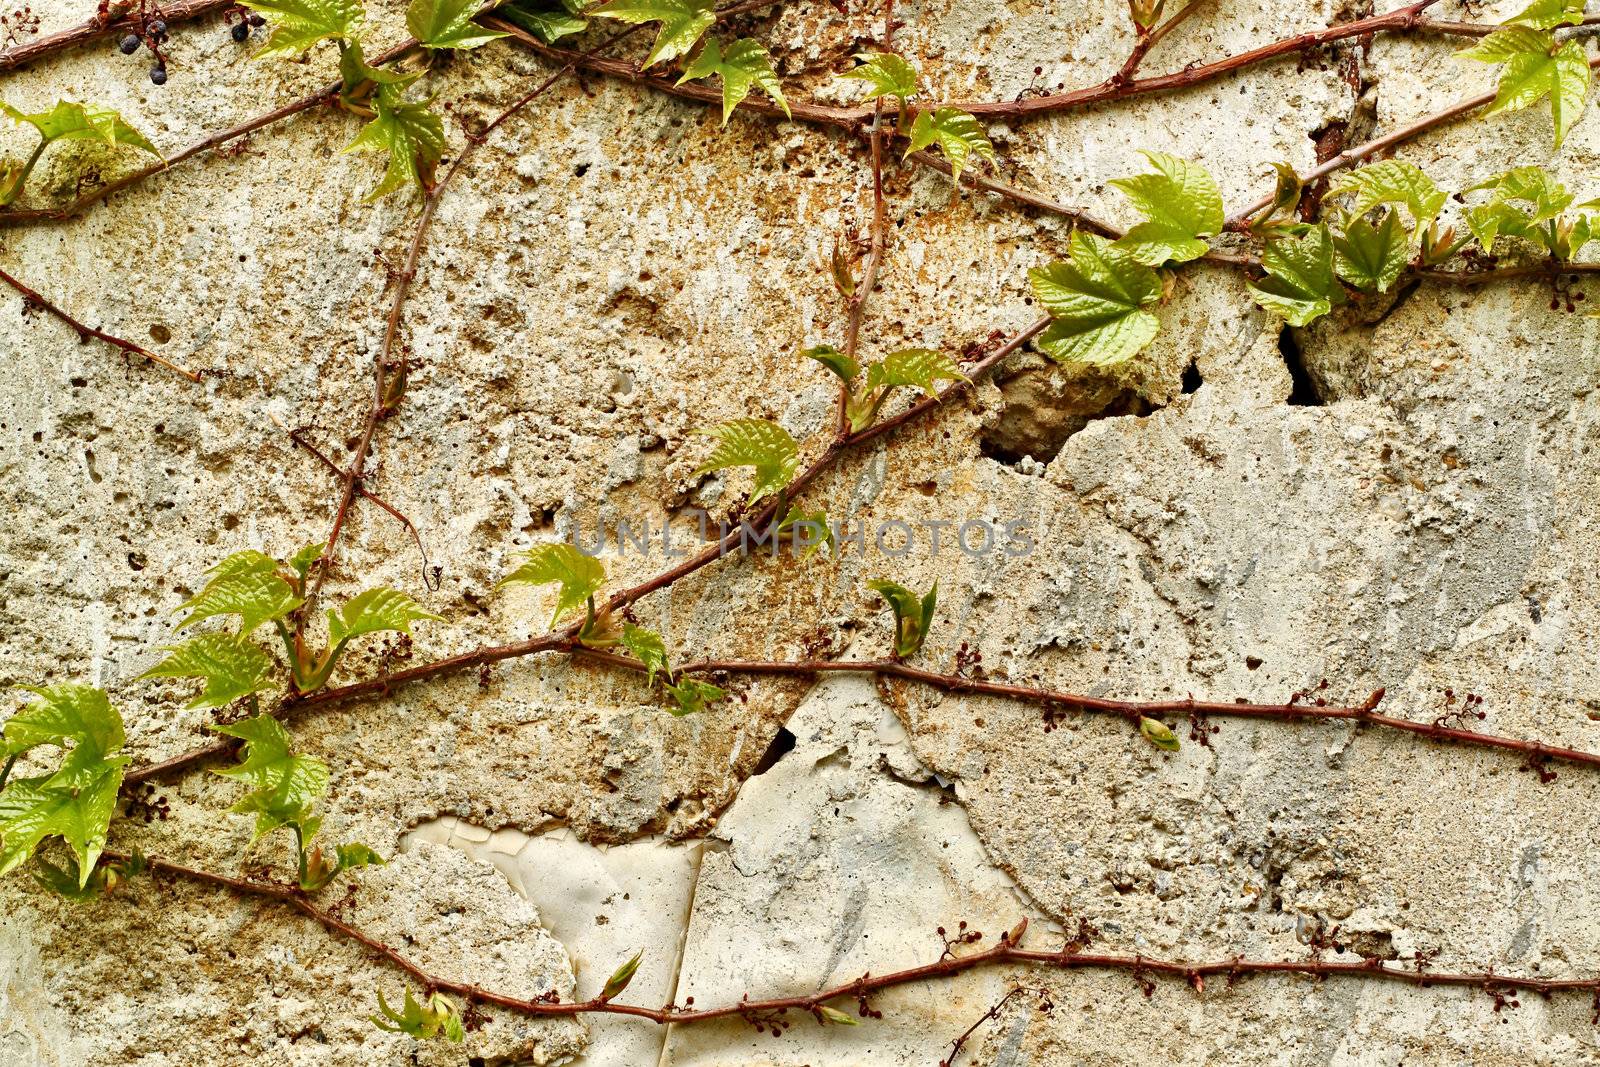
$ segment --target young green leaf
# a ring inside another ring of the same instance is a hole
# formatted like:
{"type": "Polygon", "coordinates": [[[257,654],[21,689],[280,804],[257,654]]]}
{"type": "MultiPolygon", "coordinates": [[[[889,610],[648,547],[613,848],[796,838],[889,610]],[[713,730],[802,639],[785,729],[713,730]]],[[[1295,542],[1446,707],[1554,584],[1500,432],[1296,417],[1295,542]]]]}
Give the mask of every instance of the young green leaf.
{"type": "Polygon", "coordinates": [[[1110,184],[1123,191],[1148,220],[1133,227],[1118,243],[1138,261],[1152,267],[1168,262],[1183,263],[1204,255],[1210,248],[1202,238],[1220,233],[1225,217],[1220,189],[1202,166],[1167,154],[1147,151],[1143,153],[1158,173],[1113,180],[1110,184]]]}
{"type": "Polygon", "coordinates": [[[824,511],[804,512],[790,505],[777,527],[777,537],[793,542],[797,548],[802,548],[801,558],[806,558],[824,546],[834,546],[833,530],[824,511]]]}
{"type": "Polygon", "coordinates": [[[920,598],[908,588],[892,581],[880,579],[869,581],[868,586],[882,596],[891,609],[895,620],[895,654],[897,658],[905,658],[918,652],[928,636],[937,601],[937,580],[926,595],[920,598]]]}
{"type": "MultiPolygon", "coordinates": [[[[302,547],[289,562],[289,566],[302,584],[306,581],[312,567],[321,558],[325,547],[323,543],[313,543],[302,547]]],[[[357,46],[352,45],[352,51],[357,46]]]]}
{"type": "Polygon", "coordinates": [[[939,380],[960,381],[969,380],[960,372],[959,365],[950,356],[935,350],[912,348],[892,352],[881,362],[868,366],[865,388],[868,392],[881,386],[901,386],[918,388],[931,397],[938,395],[933,387],[939,380]]]}
{"type": "Polygon", "coordinates": [[[357,842],[336,846],[334,859],[328,859],[319,845],[314,845],[303,855],[299,883],[301,888],[309,892],[315,892],[325,887],[342,872],[374,865],[383,865],[385,861],[377,852],[364,844],[357,842]]]}
{"type": "Polygon", "coordinates": [[[1326,197],[1354,194],[1355,198],[1349,210],[1350,217],[1360,218],[1379,205],[1392,204],[1403,206],[1412,218],[1412,236],[1417,239],[1437,217],[1449,196],[1414,164],[1398,160],[1385,160],[1352,171],[1334,183],[1327,191],[1326,197]]]}
{"type": "Polygon", "coordinates": [[[525,553],[524,562],[515,570],[499,581],[500,586],[517,583],[536,585],[559,583],[560,591],[551,626],[565,613],[584,604],[605,582],[605,570],[599,560],[583,554],[570,543],[555,543],[536,546],[525,553]]]}
{"type": "Polygon", "coordinates": [[[748,502],[751,506],[766,496],[781,490],[793,477],[799,464],[798,445],[788,432],[775,423],[761,419],[736,419],[712,429],[695,431],[719,438],[719,445],[708,460],[693,472],[693,476],[735,467],[751,466],[755,473],[755,481],[748,502]]]}
{"type": "Polygon", "coordinates": [[[185,706],[189,709],[223,708],[238,699],[268,690],[274,664],[272,658],[258,647],[232,634],[206,633],[165,649],[171,654],[162,662],[141,675],[140,679],[165,677],[172,678],[202,678],[206,683],[202,693],[185,706]]]}
{"type": "Polygon", "coordinates": [[[531,32],[545,44],[554,44],[563,37],[583,32],[587,27],[587,20],[578,16],[583,4],[574,0],[553,3],[549,0],[517,0],[512,3],[496,8],[496,13],[507,20],[531,32]]]}
{"type": "Polygon", "coordinates": [[[869,83],[868,91],[862,99],[869,101],[886,96],[895,97],[903,107],[916,93],[918,76],[917,69],[900,56],[893,53],[857,54],[860,64],[839,76],[843,78],[861,80],[869,83]]]}
{"type": "Polygon", "coordinates": [[[1074,232],[1069,240],[1069,258],[1028,272],[1035,296],[1051,315],[1053,322],[1037,342],[1040,348],[1059,362],[1082,362],[1105,367],[1128,360],[1150,343],[1159,330],[1159,319],[1143,308],[1160,300],[1163,286],[1155,271],[1135,259],[1131,253],[1097,236],[1074,232]]]}
{"type": "Polygon", "coordinates": [[[790,111],[766,48],[756,41],[747,38],[736,40],[724,53],[715,39],[707,39],[700,51],[688,65],[676,84],[718,75],[722,83],[723,125],[725,127],[735,107],[747,97],[753,87],[760,89],[789,116],[790,111]]]}
{"type": "Polygon", "coordinates": [[[33,877],[42,887],[70,901],[82,903],[97,899],[110,890],[120,877],[113,872],[111,864],[101,864],[96,866],[85,879],[75,856],[69,854],[64,865],[59,867],[47,860],[41,855],[36,858],[32,871],[33,877]]]}
{"type": "Polygon", "coordinates": [[[1339,276],[1365,292],[1385,292],[1398,278],[1405,268],[1409,259],[1409,239],[1396,211],[1385,211],[1381,222],[1376,227],[1363,217],[1352,218],[1343,234],[1334,234],[1335,267],[1339,276]]]}
{"type": "Polygon", "coordinates": [[[417,1001],[408,988],[404,995],[403,1009],[397,1011],[390,1007],[379,990],[377,995],[382,1018],[372,1015],[369,1020],[381,1030],[388,1032],[405,1033],[419,1040],[428,1040],[441,1035],[451,1042],[460,1042],[464,1035],[459,1012],[453,1002],[439,993],[430,994],[426,1007],[417,1001]]]}
{"type": "Polygon", "coordinates": [[[410,34],[429,49],[473,49],[498,38],[509,36],[505,32],[490,30],[475,24],[472,20],[479,6],[478,0],[411,0],[406,12],[406,23],[410,34]]]}
{"type": "Polygon", "coordinates": [[[266,571],[238,567],[220,572],[196,596],[179,607],[176,612],[190,612],[179,624],[178,629],[185,629],[206,619],[221,615],[240,615],[239,637],[246,636],[263,623],[284,618],[302,603],[302,599],[276,571],[276,561],[270,561],[274,569],[266,571]]]}
{"type": "Polygon", "coordinates": [[[328,766],[318,757],[294,754],[290,737],[279,722],[269,715],[263,714],[230,725],[213,725],[210,729],[245,741],[240,764],[213,772],[246,782],[255,788],[229,810],[239,813],[257,814],[256,834],[258,838],[278,827],[289,825],[303,828],[312,823],[311,806],[326,791],[330,778],[328,766]]]}
{"type": "Polygon", "coordinates": [[[98,762],[120,749],[126,740],[122,719],[102,689],[74,683],[63,683],[48,687],[20,686],[38,697],[6,721],[0,734],[0,759],[19,755],[41,745],[51,745],[67,750],[69,741],[74,750],[82,752],[86,763],[98,762]]]}
{"type": "Polygon", "coordinates": [[[678,707],[671,712],[676,716],[681,717],[702,712],[707,704],[722,700],[726,695],[725,691],[716,685],[685,677],[675,684],[669,682],[664,686],[665,692],[672,697],[678,707]]]}
{"type": "Polygon", "coordinates": [[[347,39],[353,36],[363,17],[363,9],[359,0],[240,0],[252,11],[271,17],[273,29],[265,47],[257,54],[257,58],[275,55],[297,55],[319,41],[326,39],[347,39]]]}
{"type": "Polygon", "coordinates": [[[623,627],[622,644],[647,668],[647,686],[653,687],[657,671],[661,672],[670,684],[671,674],[664,642],[659,633],[626,622],[623,627]]]}
{"type": "Polygon", "coordinates": [[[161,155],[148,139],[125,122],[116,110],[62,100],[57,102],[50,111],[30,114],[0,102],[0,111],[18,122],[34,125],[45,145],[60,140],[95,140],[111,146],[130,145],[154,155],[161,155]]]}
{"type": "Polygon", "coordinates": [[[862,369],[859,362],[830,345],[817,345],[802,351],[801,355],[814,360],[823,365],[840,379],[847,386],[851,385],[862,369]]]}
{"type": "Polygon", "coordinates": [[[856,1026],[860,1023],[857,1018],[839,1010],[825,1005],[820,1005],[817,1009],[823,1021],[836,1025],[856,1026]]]}
{"type": "Polygon", "coordinates": [[[1502,66],[1494,100],[1485,112],[1485,116],[1527,108],[1549,97],[1554,127],[1554,145],[1559,147],[1571,126],[1581,117],[1589,86],[1590,70],[1582,43],[1574,40],[1557,43],[1552,33],[1515,25],[1490,35],[1474,47],[1455,53],[1462,57],[1502,66]]]}
{"type": "Polygon", "coordinates": [[[1585,19],[1585,0],[1534,0],[1523,11],[1505,21],[1505,25],[1520,25],[1542,30],[1548,30],[1564,24],[1578,25],[1585,19]]]}
{"type": "MultiPolygon", "coordinates": [[[[1529,165],[1514,168],[1468,188],[1465,193],[1491,189],[1494,201],[1507,202],[1519,201],[1528,204],[1532,213],[1525,213],[1527,223],[1537,224],[1556,217],[1572,205],[1575,196],[1542,167],[1529,165]]],[[[1595,206],[1591,203],[1579,207],[1595,206]]]]}
{"type": "Polygon", "coordinates": [[[383,178],[365,199],[370,203],[410,183],[425,191],[433,186],[435,170],[443,152],[444,134],[442,119],[424,103],[405,101],[396,87],[380,86],[375,101],[376,114],[343,151],[385,151],[389,157],[383,178]]]}
{"type": "Polygon", "coordinates": [[[223,579],[242,575],[275,573],[279,567],[277,560],[258,550],[242,550],[226,557],[207,571],[210,576],[208,586],[223,579]]]}
{"type": "Polygon", "coordinates": [[[1158,748],[1167,751],[1178,751],[1180,747],[1180,742],[1176,733],[1163,723],[1158,720],[1148,717],[1140,717],[1140,732],[1147,741],[1158,748]]]}
{"type": "Polygon", "coordinates": [[[642,949],[632,957],[619,966],[606,982],[598,999],[603,1002],[611,1000],[625,990],[637,971],[642,959],[642,949]]]}
{"type": "Polygon", "coordinates": [[[688,52],[716,19],[715,0],[611,0],[607,4],[588,13],[594,16],[612,18],[631,24],[636,24],[655,21],[661,24],[654,44],[643,66],[647,68],[656,63],[673,59],[688,52]]]}
{"type": "Polygon", "coordinates": [[[1334,273],[1332,241],[1326,224],[1318,224],[1299,239],[1290,238],[1269,242],[1262,254],[1262,264],[1269,276],[1258,283],[1250,283],[1250,289],[1257,303],[1280,316],[1292,326],[1303,327],[1346,301],[1346,296],[1334,273]]]}
{"type": "Polygon", "coordinates": [[[1282,228],[1298,204],[1303,190],[1303,183],[1292,165],[1282,162],[1275,162],[1270,165],[1276,174],[1275,187],[1271,202],[1262,212],[1251,219],[1249,225],[1252,232],[1262,234],[1282,228]]]}
{"type": "MultiPolygon", "coordinates": [[[[401,87],[408,85],[421,77],[422,71],[404,73],[382,67],[372,67],[365,60],[360,40],[351,40],[341,52],[339,62],[340,80],[340,102],[348,107],[362,106],[378,87],[387,85],[401,87]]],[[[321,545],[306,547],[315,548],[320,556],[321,545]]]]}
{"type": "Polygon", "coordinates": [[[360,593],[342,606],[340,613],[328,612],[330,640],[339,646],[356,636],[383,631],[398,631],[410,634],[411,622],[428,620],[443,621],[443,617],[425,609],[406,593],[382,587],[360,593]]]}
{"type": "Polygon", "coordinates": [[[0,795],[0,877],[26,861],[47,837],[58,836],[64,840],[78,863],[80,889],[86,886],[106,842],[109,824],[115,809],[128,757],[118,756],[80,767],[73,784],[53,784],[55,778],[44,776],[10,780],[0,795]]]}
{"type": "Polygon", "coordinates": [[[945,107],[932,111],[921,111],[912,124],[906,156],[934,145],[940,148],[951,167],[953,178],[958,184],[961,173],[971,157],[975,156],[992,164],[997,160],[994,148],[975,117],[969,113],[956,108],[945,107]]]}

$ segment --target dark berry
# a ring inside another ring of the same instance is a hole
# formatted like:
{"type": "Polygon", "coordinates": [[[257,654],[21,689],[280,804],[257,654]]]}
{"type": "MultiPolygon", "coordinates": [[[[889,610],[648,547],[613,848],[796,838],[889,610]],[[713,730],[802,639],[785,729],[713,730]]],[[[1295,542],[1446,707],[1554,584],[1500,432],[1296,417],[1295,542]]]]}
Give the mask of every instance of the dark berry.
{"type": "Polygon", "coordinates": [[[149,22],[147,28],[149,33],[153,36],[159,36],[164,34],[167,28],[164,21],[158,19],[149,22]]]}
{"type": "Polygon", "coordinates": [[[249,38],[250,30],[248,23],[242,21],[232,27],[231,34],[234,41],[240,43],[246,42],[249,38]]]}
{"type": "Polygon", "coordinates": [[[158,86],[166,84],[167,79],[167,73],[165,67],[157,64],[150,69],[149,76],[152,83],[158,86]]]}
{"type": "Polygon", "coordinates": [[[264,18],[258,14],[251,14],[247,21],[252,28],[261,28],[265,23],[264,18]]]}
{"type": "Polygon", "coordinates": [[[135,35],[127,35],[119,42],[119,48],[122,54],[126,55],[130,55],[137,51],[141,44],[141,40],[139,36],[135,35]]]}

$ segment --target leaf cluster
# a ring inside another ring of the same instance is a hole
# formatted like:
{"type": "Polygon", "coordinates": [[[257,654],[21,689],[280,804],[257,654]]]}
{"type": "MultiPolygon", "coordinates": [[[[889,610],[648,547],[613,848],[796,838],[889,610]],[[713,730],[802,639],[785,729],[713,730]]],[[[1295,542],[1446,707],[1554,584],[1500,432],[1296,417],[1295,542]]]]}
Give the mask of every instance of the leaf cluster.
{"type": "Polygon", "coordinates": [[[937,602],[937,580],[927,594],[920,597],[907,587],[886,579],[868,581],[868,587],[879,593],[890,608],[895,621],[894,653],[896,658],[906,658],[917,653],[927,638],[937,602]]]}
{"type": "Polygon", "coordinates": [[[927,397],[937,397],[935,386],[939,381],[968,381],[953,358],[936,350],[912,348],[898,350],[865,367],[865,375],[860,363],[832,346],[818,345],[805,350],[800,354],[816,361],[838,377],[848,391],[846,411],[852,433],[860,433],[875,422],[882,407],[895,388],[904,387],[920,390],[927,397]]]}

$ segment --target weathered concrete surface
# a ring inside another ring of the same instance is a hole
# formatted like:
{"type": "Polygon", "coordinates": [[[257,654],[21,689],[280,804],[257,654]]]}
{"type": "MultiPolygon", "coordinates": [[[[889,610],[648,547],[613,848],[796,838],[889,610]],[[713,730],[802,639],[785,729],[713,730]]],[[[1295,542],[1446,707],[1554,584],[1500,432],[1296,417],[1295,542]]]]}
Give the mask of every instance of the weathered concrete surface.
{"type": "MultiPolygon", "coordinates": [[[[647,949],[632,996],[647,1004],[793,992],[938,955],[934,927],[966,920],[990,935],[1028,914],[1040,945],[1086,918],[1106,950],[1197,958],[1304,955],[1316,932],[1338,926],[1353,951],[1398,959],[1437,950],[1434,966],[1566,975],[1600,971],[1596,783],[1575,769],[1544,787],[1514,761],[1340,728],[1236,723],[1166,756],[1113,722],[1070,718],[1048,735],[1035,708],[862,683],[730,682],[733,698],[701,717],[670,717],[634,676],[542,658],[419,685],[295,722],[296,741],[333,765],[326,832],[400,857],[359,877],[352,911],[432,967],[520,994],[590,994],[620,958],[647,949]],[[784,722],[796,748],[752,778],[784,722]]],[[[1182,271],[1149,353],[1114,375],[1063,371],[1026,352],[964,400],[818,480],[807,502],[854,521],[1028,520],[1028,555],[911,552],[725,561],[638,605],[677,656],[883,655],[890,626],[865,581],[940,582],[941,618],[920,661],[948,669],[965,641],[991,674],[1116,695],[1278,698],[1326,677],[1339,697],[1387,686],[1396,712],[1431,719],[1446,687],[1484,694],[1488,729],[1600,749],[1595,567],[1598,322],[1552,309],[1547,285],[1414,293],[1296,333],[1301,388],[1239,275],[1206,266],[1182,271]]],[[[381,582],[413,590],[448,621],[418,625],[412,663],[541,630],[549,596],[492,588],[518,547],[629,518],[693,533],[688,508],[728,509],[748,482],[691,476],[708,446],[688,430],[742,415],[773,417],[820,450],[833,392],[801,347],[842,338],[842,306],[817,263],[871,212],[864,153],[834,134],[710,111],[598,78],[559,87],[495,137],[443,201],[404,320],[415,369],[405,407],[379,430],[372,487],[417,522],[442,581],[430,594],[406,533],[374,507],[357,507],[333,597],[381,582]]],[[[318,110],[253,136],[240,154],[188,162],[66,225],[6,232],[0,262],[84,319],[215,373],[201,388],[136,365],[0,298],[0,679],[93,681],[113,691],[141,760],[182,752],[204,736],[186,685],[135,682],[173,634],[170,614],[222,554],[250,546],[285,553],[326,533],[335,486],[287,434],[296,427],[341,459],[358,424],[414,205],[361,203],[378,165],[341,152],[356,120],[318,110]]],[[[386,1037],[364,1020],[399,977],[277,908],[165,883],[107,903],[69,908],[16,875],[0,885],[0,1064],[491,1063],[526,1057],[600,1064],[930,1063],[1015,980],[1052,990],[1053,1012],[1020,998],[968,1045],[972,1063],[1571,1064],[1600,1062],[1586,1000],[1529,998],[1500,1011],[1482,994],[1283,979],[1140,992],[1127,975],[989,972],[880,998],[885,1017],[844,1033],[799,1018],[787,1035],[496,1019],[459,1049],[386,1037]]],[[[1270,161],[1315,162],[1313,133],[1338,121],[1387,129],[1489,83],[1431,36],[1259,67],[1195,90],[1033,122],[991,125],[1007,180],[1126,224],[1134,218],[1107,180],[1139,170],[1142,147],[1204,162],[1235,207],[1263,191],[1270,161]]],[[[942,177],[892,171],[892,250],[864,332],[869,357],[909,344],[955,348],[1031,321],[1025,270],[1062,253],[1068,227],[988,198],[953,198],[942,177]]],[[[332,63],[248,62],[217,20],[176,31],[167,87],[107,43],[6,77],[0,99],[33,111],[62,95],[114,105],[164,147],[178,146],[321,84],[332,63]]],[[[899,41],[939,95],[994,96],[1093,83],[1115,69],[1131,41],[1116,12],[1062,4],[898,3],[899,41]]],[[[1546,118],[1533,112],[1440,130],[1402,153],[1457,188],[1523,160],[1547,160],[1585,198],[1600,150],[1600,121],[1589,115],[1552,156],[1546,118]]],[[[250,846],[234,785],[197,773],[162,787],[169,819],[115,824],[113,841],[221,870],[288,859],[281,841],[250,846]]],[[[743,29],[770,42],[793,94],[853,100],[831,76],[876,33],[871,19],[801,2],[743,29]]],[[[1146,62],[1163,71],[1354,15],[1348,5],[1216,0],[1146,62]]],[[[511,46],[489,45],[427,78],[455,116],[490,118],[549,69],[511,46]]],[[[617,586],[662,570],[665,559],[609,549],[605,560],[617,586]]],[[[1438,17],[1494,19],[1520,5],[1443,5],[1438,17]]],[[[87,13],[65,2],[34,6],[54,29],[87,13]]],[[[371,8],[379,41],[399,36],[400,10],[371,8]]],[[[376,642],[341,671],[353,680],[380,668],[376,642]]]]}

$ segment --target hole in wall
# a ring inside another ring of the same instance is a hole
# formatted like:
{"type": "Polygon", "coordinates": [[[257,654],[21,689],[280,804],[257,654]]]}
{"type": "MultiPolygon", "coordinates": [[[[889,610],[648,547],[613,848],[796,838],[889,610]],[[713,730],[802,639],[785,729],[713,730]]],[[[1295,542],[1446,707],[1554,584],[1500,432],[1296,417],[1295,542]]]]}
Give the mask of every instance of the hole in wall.
{"type": "Polygon", "coordinates": [[[1291,327],[1285,325],[1280,333],[1278,346],[1293,383],[1287,404],[1297,406],[1323,406],[1325,402],[1304,363],[1302,353],[1291,327]]]}
{"type": "Polygon", "coordinates": [[[785,727],[780,727],[755,767],[752,776],[760,775],[770,770],[788,753],[794,749],[797,741],[796,736],[785,727]]]}
{"type": "Polygon", "coordinates": [[[1191,361],[1184,370],[1181,377],[1181,393],[1186,394],[1192,394],[1198,391],[1203,383],[1203,379],[1200,373],[1196,362],[1191,361]]]}

